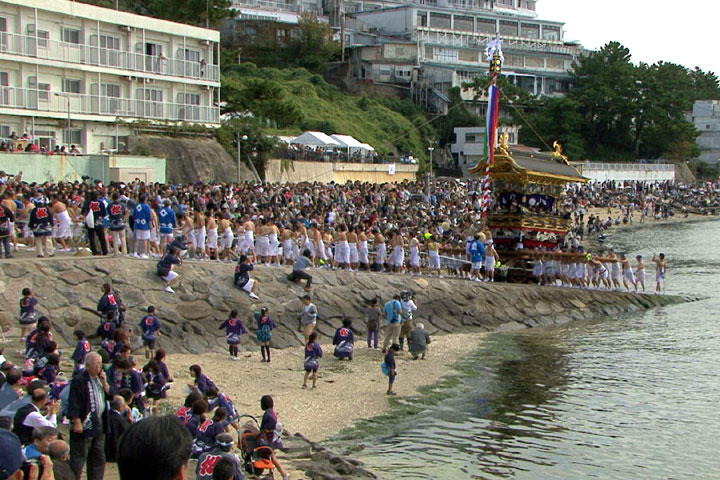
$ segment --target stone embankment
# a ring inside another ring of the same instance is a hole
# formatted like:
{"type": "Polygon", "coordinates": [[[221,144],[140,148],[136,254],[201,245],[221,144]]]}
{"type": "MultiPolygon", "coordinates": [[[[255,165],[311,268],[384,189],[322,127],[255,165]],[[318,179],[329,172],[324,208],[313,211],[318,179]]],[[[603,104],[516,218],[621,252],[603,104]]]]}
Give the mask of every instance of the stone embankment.
{"type": "MultiPolygon", "coordinates": [[[[126,318],[131,326],[136,326],[148,305],[154,305],[164,326],[160,344],[170,352],[202,353],[208,351],[224,352],[227,348],[224,333],[217,328],[233,308],[253,327],[251,313],[266,305],[279,327],[273,334],[273,348],[284,348],[302,344],[302,337],[297,328],[303,290],[285,279],[289,268],[256,267],[251,276],[260,280],[260,300],[254,301],[232,285],[234,265],[211,262],[187,262],[177,269],[181,279],[174,294],[165,292],[163,282],[155,275],[155,261],[121,258],[70,257],[65,259],[13,260],[0,263],[0,320],[5,328],[15,324],[22,288],[32,287],[39,301],[38,310],[53,320],[54,328],[67,345],[73,344],[72,331],[77,328],[93,334],[98,326],[97,303],[102,294],[101,284],[111,281],[127,306],[126,318]]],[[[599,315],[617,315],[690,300],[686,298],[502,283],[477,283],[464,280],[319,270],[311,270],[314,279],[312,296],[320,312],[317,330],[324,339],[331,337],[344,318],[351,318],[355,331],[364,332],[364,312],[371,299],[378,298],[380,306],[396,292],[414,290],[419,308],[415,318],[424,323],[430,334],[460,332],[512,330],[559,324],[592,318],[599,315]]]]}

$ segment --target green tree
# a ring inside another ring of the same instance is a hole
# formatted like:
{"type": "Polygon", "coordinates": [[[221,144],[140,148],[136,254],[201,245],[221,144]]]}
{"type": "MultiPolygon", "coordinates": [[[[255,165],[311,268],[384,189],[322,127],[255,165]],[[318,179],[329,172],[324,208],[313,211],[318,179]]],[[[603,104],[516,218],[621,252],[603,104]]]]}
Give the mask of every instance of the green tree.
{"type": "Polygon", "coordinates": [[[522,144],[548,150],[552,147],[553,141],[557,141],[562,145],[564,153],[572,160],[580,161],[585,159],[584,141],[581,130],[583,117],[578,102],[571,98],[565,97],[547,97],[539,104],[538,108],[530,109],[522,115],[514,114],[514,123],[520,126],[519,140],[522,144]]]}
{"type": "Polygon", "coordinates": [[[302,123],[303,117],[298,100],[286,85],[278,80],[253,77],[245,78],[238,74],[238,70],[253,71],[258,69],[252,64],[244,64],[236,70],[227,73],[222,76],[223,88],[222,93],[225,103],[224,112],[250,112],[257,118],[266,120],[278,128],[284,128],[302,123]]]}
{"type": "Polygon", "coordinates": [[[481,126],[484,124],[483,119],[469,111],[467,104],[461,96],[461,91],[460,87],[452,87],[449,92],[449,99],[448,114],[440,121],[440,132],[439,145],[442,147],[453,142],[454,138],[454,129],[457,127],[464,127],[481,126]]]}
{"type": "Polygon", "coordinates": [[[642,64],[637,67],[636,74],[637,93],[634,126],[634,153],[641,158],[657,158],[671,153],[685,160],[692,157],[695,150],[689,147],[695,143],[697,133],[693,125],[686,120],[685,115],[692,108],[694,84],[692,76],[685,67],[671,63],[659,62],[650,66],[642,64]]]}
{"type": "Polygon", "coordinates": [[[579,104],[579,111],[583,114],[582,131],[585,142],[586,153],[594,160],[613,158],[614,154],[632,154],[632,130],[637,101],[637,89],[635,68],[631,61],[630,50],[617,42],[610,42],[599,50],[580,57],[573,65],[571,75],[574,86],[568,96],[579,104]]]}
{"type": "Polygon", "coordinates": [[[137,8],[144,9],[150,16],[192,25],[204,26],[208,25],[212,26],[221,20],[232,16],[232,0],[140,0],[135,2],[137,8]]]}
{"type": "Polygon", "coordinates": [[[340,46],[333,38],[333,30],[328,24],[321,22],[312,12],[304,12],[301,16],[296,34],[285,51],[287,60],[290,65],[305,68],[313,72],[324,72],[327,63],[339,54],[340,46]]]}
{"type": "Polygon", "coordinates": [[[259,175],[264,179],[265,164],[268,159],[278,144],[278,139],[274,136],[269,136],[264,133],[262,123],[256,119],[248,116],[236,117],[224,122],[219,129],[216,130],[216,138],[221,145],[235,158],[237,154],[237,141],[244,136],[248,136],[246,140],[242,140],[241,149],[242,159],[246,165],[249,158],[252,161],[259,175]]]}
{"type": "Polygon", "coordinates": [[[720,82],[714,72],[705,72],[698,67],[697,66],[694,70],[690,71],[690,76],[693,81],[694,86],[692,100],[720,100],[720,82]]]}

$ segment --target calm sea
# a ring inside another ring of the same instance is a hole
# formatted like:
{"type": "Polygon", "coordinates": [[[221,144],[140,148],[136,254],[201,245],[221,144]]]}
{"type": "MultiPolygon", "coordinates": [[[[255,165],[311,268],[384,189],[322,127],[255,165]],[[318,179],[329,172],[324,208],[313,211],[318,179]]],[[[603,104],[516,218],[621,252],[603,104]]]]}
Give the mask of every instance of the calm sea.
{"type": "Polygon", "coordinates": [[[561,327],[490,335],[479,350],[458,364],[456,372],[439,385],[426,389],[420,399],[402,400],[390,414],[362,423],[331,442],[361,460],[383,479],[707,479],[720,478],[720,318],[720,220],[611,233],[606,244],[631,255],[642,254],[649,260],[653,253],[664,252],[670,261],[666,293],[704,295],[708,300],[658,309],[631,316],[602,318],[561,327]]]}

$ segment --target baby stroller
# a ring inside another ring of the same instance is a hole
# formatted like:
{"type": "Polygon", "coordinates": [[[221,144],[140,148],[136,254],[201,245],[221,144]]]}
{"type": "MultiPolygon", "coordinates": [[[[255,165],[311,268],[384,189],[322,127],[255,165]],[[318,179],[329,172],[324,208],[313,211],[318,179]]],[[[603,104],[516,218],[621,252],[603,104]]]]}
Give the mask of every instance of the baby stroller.
{"type": "Polygon", "coordinates": [[[274,471],[275,467],[271,459],[273,452],[272,447],[260,445],[258,437],[260,432],[257,419],[249,415],[241,415],[240,418],[246,417],[251,419],[243,425],[239,443],[240,443],[241,456],[244,467],[247,472],[254,475],[261,476],[267,469],[267,474],[269,478],[274,478],[274,471]]]}

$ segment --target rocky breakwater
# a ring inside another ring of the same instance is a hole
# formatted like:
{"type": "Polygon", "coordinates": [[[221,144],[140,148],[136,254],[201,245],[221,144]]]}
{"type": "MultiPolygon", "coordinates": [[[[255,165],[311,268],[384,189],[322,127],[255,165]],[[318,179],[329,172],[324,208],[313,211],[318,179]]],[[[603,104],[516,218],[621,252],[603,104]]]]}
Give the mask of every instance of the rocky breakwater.
{"type": "MultiPolygon", "coordinates": [[[[202,353],[208,351],[224,352],[227,348],[224,333],[218,329],[219,322],[227,318],[231,309],[237,309],[252,328],[251,313],[266,305],[279,326],[273,336],[273,348],[284,348],[302,344],[302,335],[297,331],[302,289],[286,280],[287,268],[257,267],[252,276],[260,280],[260,300],[254,301],[232,285],[234,265],[211,262],[187,262],[177,269],[181,279],[175,294],[164,292],[162,283],[155,273],[155,261],[120,258],[69,257],[64,259],[13,260],[0,263],[0,320],[5,328],[15,323],[21,291],[25,287],[32,287],[39,300],[39,310],[50,317],[61,338],[68,345],[72,343],[72,332],[76,327],[93,334],[98,326],[97,304],[103,283],[111,281],[127,306],[126,319],[132,327],[138,323],[148,305],[155,305],[164,326],[160,344],[170,352],[202,353]]],[[[399,291],[414,290],[419,308],[415,319],[423,322],[431,334],[461,332],[511,330],[566,323],[602,315],[616,315],[691,300],[686,298],[502,283],[478,283],[457,279],[444,279],[383,274],[312,270],[314,288],[312,294],[320,313],[317,329],[323,340],[330,339],[344,318],[351,318],[357,332],[364,332],[364,312],[370,299],[378,298],[381,304],[399,291]]]]}

